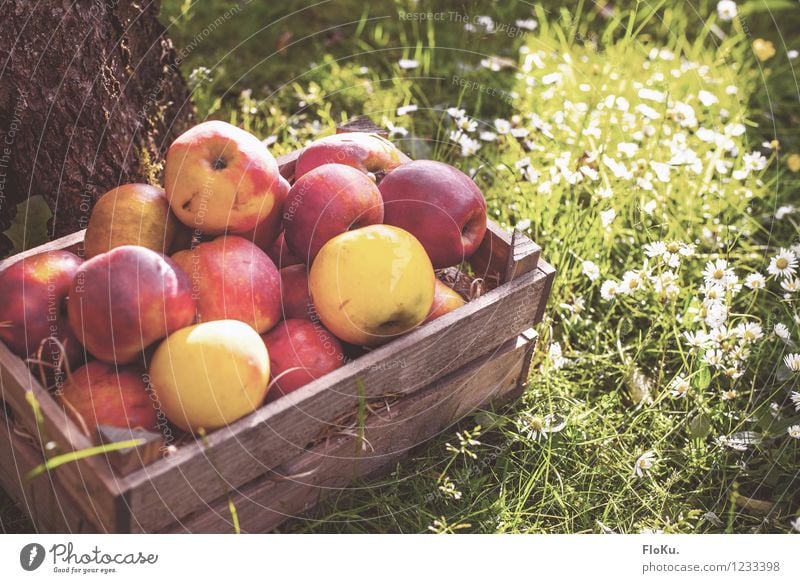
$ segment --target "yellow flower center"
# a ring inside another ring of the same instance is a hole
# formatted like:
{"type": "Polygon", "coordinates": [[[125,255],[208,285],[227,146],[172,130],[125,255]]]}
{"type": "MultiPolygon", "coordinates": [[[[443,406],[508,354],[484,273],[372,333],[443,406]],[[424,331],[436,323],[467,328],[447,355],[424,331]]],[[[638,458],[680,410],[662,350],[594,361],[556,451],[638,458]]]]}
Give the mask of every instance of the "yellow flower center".
{"type": "Polygon", "coordinates": [[[777,268],[782,270],[787,268],[789,264],[788,260],[782,257],[777,259],[776,264],[777,268]]]}

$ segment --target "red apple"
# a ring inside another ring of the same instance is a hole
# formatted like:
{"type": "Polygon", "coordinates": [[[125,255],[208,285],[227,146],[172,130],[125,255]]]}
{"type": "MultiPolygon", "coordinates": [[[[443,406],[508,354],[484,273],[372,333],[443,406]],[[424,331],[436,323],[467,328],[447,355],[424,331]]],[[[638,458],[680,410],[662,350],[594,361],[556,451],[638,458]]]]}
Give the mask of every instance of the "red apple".
{"type": "Polygon", "coordinates": [[[324,244],[334,237],[349,230],[369,225],[383,223],[383,204],[379,189],[366,175],[350,166],[339,164],[326,164],[310,171],[297,180],[290,190],[284,212],[285,240],[292,252],[310,264],[324,244]]]}
{"type": "Polygon", "coordinates": [[[457,264],[468,258],[477,250],[485,235],[487,218],[486,202],[480,190],[468,176],[456,168],[436,161],[418,160],[399,167],[388,174],[381,182],[379,188],[384,201],[384,222],[409,231],[421,242],[428,253],[435,268],[442,268],[457,264]]]}
{"type": "Polygon", "coordinates": [[[145,370],[134,367],[122,367],[97,361],[93,361],[73,372],[57,396],[67,412],[79,425],[91,431],[99,425],[104,425],[122,428],[141,428],[154,431],[157,424],[157,411],[148,392],[145,370]]]}
{"type": "Polygon", "coordinates": [[[285,233],[282,231],[278,236],[274,243],[267,249],[267,253],[279,269],[289,266],[299,264],[303,264],[303,259],[292,253],[285,241],[285,233]]]}
{"type": "Polygon", "coordinates": [[[269,333],[262,336],[268,351],[270,360],[270,370],[274,384],[267,393],[267,402],[289,393],[314,380],[340,367],[344,362],[341,343],[322,326],[303,319],[289,319],[281,323],[269,333]]]}
{"type": "Polygon", "coordinates": [[[436,279],[435,283],[434,298],[433,303],[429,312],[423,323],[429,322],[464,305],[465,301],[459,294],[440,280],[436,279]]]}
{"type": "Polygon", "coordinates": [[[308,283],[308,271],[306,266],[302,264],[286,267],[280,270],[281,283],[282,313],[284,319],[312,319],[313,310],[313,306],[311,302],[308,283]]]}
{"type": "Polygon", "coordinates": [[[46,339],[56,338],[65,346],[67,362],[72,366],[77,366],[83,358],[83,348],[71,330],[67,317],[68,296],[72,281],[83,261],[73,253],[62,250],[54,250],[24,258],[14,263],[0,273],[0,339],[20,358],[35,358],[42,345],[42,360],[49,364],[58,365],[61,360],[61,351],[57,343],[46,339]]]}
{"type": "Polygon", "coordinates": [[[305,147],[296,161],[294,178],[298,179],[314,169],[325,164],[344,164],[355,168],[366,174],[382,175],[411,160],[393,144],[379,135],[359,132],[352,132],[328,136],[317,140],[305,147]]]}
{"type": "Polygon", "coordinates": [[[260,140],[248,132],[222,121],[209,121],[197,125],[180,136],[171,144],[166,157],[165,178],[165,189],[171,208],[181,222],[204,233],[221,234],[228,230],[241,232],[253,229],[270,214],[276,202],[276,193],[283,188],[276,161],[260,140]]]}
{"type": "Polygon", "coordinates": [[[240,236],[252,242],[261,249],[265,251],[271,247],[278,237],[282,229],[282,216],[285,203],[290,187],[288,181],[280,175],[279,180],[280,186],[275,192],[275,204],[270,212],[255,228],[244,231],[229,231],[228,234],[233,235],[240,236]]]}
{"type": "Polygon", "coordinates": [[[86,261],[77,271],[73,279],[68,306],[69,323],[79,340],[90,353],[104,362],[126,364],[135,361],[144,349],[174,331],[194,323],[196,309],[189,278],[171,259],[144,247],[127,245],[115,248],[86,261]]]}
{"type": "Polygon", "coordinates": [[[241,237],[233,236],[221,236],[212,241],[201,243],[191,250],[181,251],[173,255],[173,259],[189,277],[194,296],[197,302],[198,320],[202,322],[221,320],[238,320],[248,324],[260,333],[267,331],[281,319],[280,274],[270,258],[254,244],[241,237]]]}

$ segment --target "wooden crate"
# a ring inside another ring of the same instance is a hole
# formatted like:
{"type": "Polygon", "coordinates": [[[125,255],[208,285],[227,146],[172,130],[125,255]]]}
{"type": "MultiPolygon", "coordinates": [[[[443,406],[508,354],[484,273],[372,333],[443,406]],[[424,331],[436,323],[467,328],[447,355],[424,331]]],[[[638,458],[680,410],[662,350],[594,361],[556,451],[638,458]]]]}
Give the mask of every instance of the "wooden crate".
{"type": "MultiPolygon", "coordinates": [[[[393,467],[402,456],[484,404],[515,399],[525,387],[536,336],[529,327],[541,320],[555,271],[540,257],[540,247],[518,232],[509,234],[490,221],[484,242],[470,261],[475,276],[497,285],[461,308],[380,347],[201,440],[190,440],[164,455],[161,440],[150,435],[142,447],[73,461],[26,482],[24,474],[48,457],[94,446],[100,437],[85,435],[60,407],[26,364],[0,343],[0,396],[5,404],[0,421],[0,485],[11,494],[42,532],[230,532],[233,528],[231,505],[235,506],[242,531],[263,533],[314,506],[320,499],[347,486],[353,479],[374,476],[393,467]],[[32,402],[38,406],[38,420],[32,402]]],[[[83,231],[25,252],[1,263],[0,270],[20,258],[52,249],[69,249],[81,254],[83,231]]],[[[279,158],[282,175],[292,179],[296,154],[279,158]]],[[[130,439],[128,430],[105,434],[106,440],[130,439]]]]}

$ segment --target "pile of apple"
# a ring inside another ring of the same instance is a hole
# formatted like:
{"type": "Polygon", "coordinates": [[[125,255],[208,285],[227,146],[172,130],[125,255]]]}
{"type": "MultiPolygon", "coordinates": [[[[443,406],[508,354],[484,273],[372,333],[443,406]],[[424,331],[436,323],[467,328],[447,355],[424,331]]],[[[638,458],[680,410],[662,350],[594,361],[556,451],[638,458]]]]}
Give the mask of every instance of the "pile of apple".
{"type": "Polygon", "coordinates": [[[378,134],[342,133],[310,143],[297,157],[292,186],[281,175],[275,159],[258,137],[227,123],[210,120],[189,130],[171,144],[165,162],[165,187],[129,183],[104,194],[94,207],[85,236],[83,259],[66,250],[50,251],[22,259],[0,273],[0,338],[20,357],[63,365],[70,373],[54,392],[69,414],[88,432],[100,425],[154,429],[165,419],[185,431],[211,430],[227,424],[337,368],[365,348],[382,344],[464,304],[463,298],[437,278],[434,270],[459,264],[477,249],[486,231],[486,202],[473,181],[459,170],[440,162],[411,160],[378,134]]]}

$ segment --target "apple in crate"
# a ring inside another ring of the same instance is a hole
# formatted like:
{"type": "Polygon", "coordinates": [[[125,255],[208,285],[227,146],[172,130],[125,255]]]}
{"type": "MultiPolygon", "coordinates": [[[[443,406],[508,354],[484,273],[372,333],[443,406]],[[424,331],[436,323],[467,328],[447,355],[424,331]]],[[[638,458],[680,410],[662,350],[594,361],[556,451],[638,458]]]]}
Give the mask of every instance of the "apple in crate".
{"type": "Polygon", "coordinates": [[[267,334],[262,336],[268,351],[273,385],[269,390],[267,401],[272,401],[340,367],[345,362],[341,344],[334,336],[320,325],[305,319],[287,319],[267,334]]]}
{"type": "Polygon", "coordinates": [[[279,269],[289,266],[303,263],[303,259],[292,253],[285,241],[285,233],[281,232],[273,244],[267,249],[267,253],[279,269]]]}
{"type": "Polygon", "coordinates": [[[171,208],[181,222],[206,234],[222,234],[228,231],[243,232],[253,229],[269,215],[276,203],[277,193],[286,186],[281,182],[277,162],[260,140],[248,132],[222,121],[208,121],[195,126],[177,138],[167,151],[165,173],[165,189],[171,208]]]}
{"type": "Polygon", "coordinates": [[[70,325],[83,346],[98,359],[109,363],[126,364],[135,361],[144,349],[172,332],[194,323],[196,309],[189,278],[171,259],[144,247],[127,245],[115,248],[83,263],[75,274],[69,295],[68,314],[70,325]]]}
{"type": "Polygon", "coordinates": [[[313,305],[310,298],[308,283],[308,270],[306,265],[298,264],[280,269],[281,287],[282,317],[286,320],[293,319],[311,319],[313,311],[313,305]]]}
{"type": "Polygon", "coordinates": [[[374,183],[363,173],[349,166],[341,164],[326,164],[310,171],[297,180],[289,192],[284,211],[284,234],[286,243],[294,254],[310,264],[324,244],[335,236],[351,229],[383,222],[383,204],[380,192],[374,183]]]}
{"type": "Polygon", "coordinates": [[[344,233],[332,239],[323,247],[311,268],[309,282],[312,302],[324,326],[343,341],[358,345],[376,345],[409,331],[424,321],[433,303],[436,277],[429,258],[419,241],[403,229],[386,225],[372,225],[344,233]]]}
{"type": "Polygon", "coordinates": [[[140,245],[159,252],[166,253],[170,250],[177,231],[178,222],[171,212],[164,192],[161,188],[145,184],[126,184],[111,190],[102,196],[93,207],[89,220],[84,240],[85,255],[87,259],[123,245],[140,245]]]}
{"type": "Polygon", "coordinates": [[[433,303],[429,312],[425,320],[426,323],[436,319],[464,305],[465,301],[459,294],[440,280],[438,278],[435,283],[435,291],[433,303]]]}
{"type": "Polygon", "coordinates": [[[357,132],[351,132],[328,136],[317,140],[304,148],[296,161],[294,178],[298,179],[317,167],[331,163],[348,165],[366,174],[381,175],[386,173],[397,167],[411,160],[393,144],[384,138],[376,134],[357,132]]]}
{"type": "Polygon", "coordinates": [[[269,213],[255,228],[240,232],[232,230],[227,231],[229,235],[237,235],[253,243],[261,249],[267,251],[274,243],[283,230],[282,217],[284,206],[290,187],[288,181],[280,175],[279,180],[279,187],[275,191],[275,203],[272,209],[269,213]]]}
{"type": "Polygon", "coordinates": [[[270,372],[269,356],[261,336],[250,326],[237,320],[218,320],[198,324],[177,331],[164,340],[155,352],[149,369],[151,384],[167,418],[178,427],[187,431],[210,430],[225,426],[255,410],[261,405],[267,392],[270,372]]]}
{"type": "Polygon", "coordinates": [[[104,425],[122,428],[140,428],[153,431],[157,424],[157,411],[148,391],[145,371],[136,367],[115,365],[96,361],[92,361],[72,373],[57,396],[64,409],[79,425],[91,431],[99,425],[104,425]]]}
{"type": "Polygon", "coordinates": [[[245,238],[234,236],[221,236],[212,241],[201,243],[193,249],[180,251],[173,255],[173,261],[189,276],[193,295],[196,301],[199,321],[208,321],[233,319],[245,322],[259,332],[265,332],[274,326],[281,318],[281,296],[279,272],[267,254],[245,238]]]}
{"type": "Polygon", "coordinates": [[[384,201],[384,222],[407,230],[420,241],[428,253],[435,268],[442,268],[458,264],[469,257],[477,250],[485,234],[487,222],[486,202],[480,190],[468,176],[452,166],[437,161],[417,160],[401,166],[388,174],[381,182],[379,187],[384,201]]]}
{"type": "Polygon", "coordinates": [[[24,258],[12,264],[0,273],[0,339],[20,358],[35,358],[42,345],[42,361],[55,365],[61,362],[61,350],[57,343],[48,339],[57,338],[65,348],[67,362],[73,367],[82,361],[83,349],[70,328],[67,316],[68,295],[74,277],[83,262],[81,258],[66,250],[53,250],[24,258]]]}

